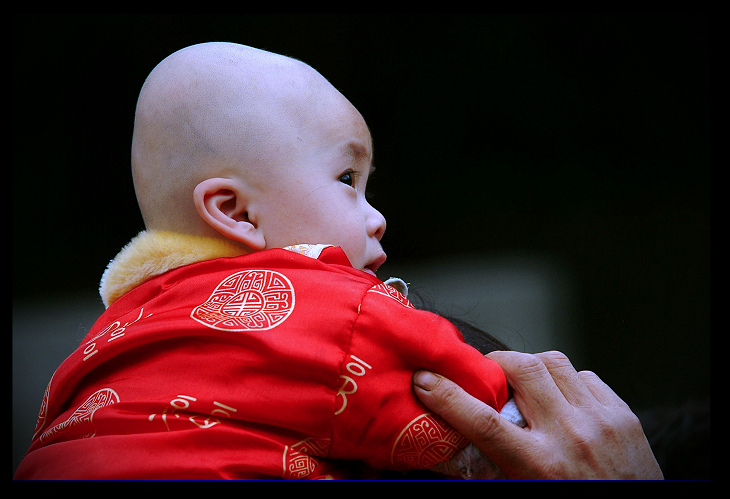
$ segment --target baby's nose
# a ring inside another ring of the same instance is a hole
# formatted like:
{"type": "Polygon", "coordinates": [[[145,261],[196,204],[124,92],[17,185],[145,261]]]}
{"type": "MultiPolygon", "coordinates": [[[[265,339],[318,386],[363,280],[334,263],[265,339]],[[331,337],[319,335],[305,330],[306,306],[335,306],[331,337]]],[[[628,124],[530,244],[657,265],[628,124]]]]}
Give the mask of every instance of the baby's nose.
{"type": "Polygon", "coordinates": [[[386,229],[386,221],[383,215],[377,210],[371,206],[369,206],[370,210],[368,215],[367,224],[367,231],[368,235],[376,238],[379,242],[382,238],[386,229]]]}

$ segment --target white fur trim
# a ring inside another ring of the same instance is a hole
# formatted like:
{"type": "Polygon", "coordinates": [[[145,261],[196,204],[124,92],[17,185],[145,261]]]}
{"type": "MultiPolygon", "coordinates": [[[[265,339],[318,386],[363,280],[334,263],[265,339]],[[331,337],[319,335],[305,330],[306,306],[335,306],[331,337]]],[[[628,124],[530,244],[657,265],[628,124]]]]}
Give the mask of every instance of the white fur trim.
{"type": "Polygon", "coordinates": [[[383,282],[394,288],[400,292],[403,296],[408,297],[408,283],[399,278],[395,277],[391,277],[383,282]]]}

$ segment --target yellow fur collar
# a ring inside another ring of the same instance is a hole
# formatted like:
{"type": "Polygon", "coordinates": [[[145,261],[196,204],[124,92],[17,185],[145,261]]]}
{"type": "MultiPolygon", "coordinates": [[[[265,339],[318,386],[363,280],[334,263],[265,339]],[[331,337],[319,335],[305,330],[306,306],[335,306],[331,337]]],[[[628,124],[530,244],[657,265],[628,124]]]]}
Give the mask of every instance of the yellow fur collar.
{"type": "MultiPolygon", "coordinates": [[[[161,231],[142,231],[126,245],[108,265],[101,279],[99,291],[104,304],[107,308],[120,297],[140,284],[153,277],[182,266],[215,258],[239,256],[248,253],[245,249],[228,240],[161,231]]],[[[316,259],[329,244],[297,244],[284,249],[316,259]]],[[[408,292],[407,283],[398,278],[392,277],[384,282],[394,287],[407,297],[408,292]]]]}
{"type": "Polygon", "coordinates": [[[248,253],[245,249],[226,240],[168,232],[142,231],[126,245],[109,264],[102,277],[99,290],[104,304],[107,308],[124,294],[150,278],[182,266],[201,261],[222,257],[233,257],[248,253]]]}

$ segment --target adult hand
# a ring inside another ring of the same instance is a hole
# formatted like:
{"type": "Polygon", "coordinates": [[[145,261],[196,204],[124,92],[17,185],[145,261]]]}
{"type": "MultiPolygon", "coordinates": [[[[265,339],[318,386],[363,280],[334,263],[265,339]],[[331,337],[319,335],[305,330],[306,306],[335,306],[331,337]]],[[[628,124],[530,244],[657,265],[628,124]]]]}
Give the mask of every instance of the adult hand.
{"type": "Polygon", "coordinates": [[[498,350],[486,355],[501,365],[513,390],[515,400],[528,424],[523,429],[500,417],[497,411],[471,396],[450,380],[426,371],[420,371],[414,374],[414,389],[418,397],[428,408],[442,417],[493,461],[512,479],[663,479],[663,475],[647,441],[638,418],[616,394],[591,371],[577,372],[564,354],[557,352],[534,354],[498,350]]]}

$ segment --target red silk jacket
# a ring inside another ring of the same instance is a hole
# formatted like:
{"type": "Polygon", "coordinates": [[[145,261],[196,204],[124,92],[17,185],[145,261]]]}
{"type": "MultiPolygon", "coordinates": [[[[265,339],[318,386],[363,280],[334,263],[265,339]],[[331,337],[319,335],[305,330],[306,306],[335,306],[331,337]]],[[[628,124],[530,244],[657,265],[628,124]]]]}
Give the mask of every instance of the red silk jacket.
{"type": "Polygon", "coordinates": [[[411,377],[417,369],[429,369],[453,379],[469,392],[499,410],[509,398],[506,380],[501,368],[464,343],[459,331],[448,321],[428,312],[416,310],[404,295],[372,275],[352,268],[342,249],[327,246],[316,259],[282,248],[234,257],[217,258],[183,265],[148,279],[122,295],[101,316],[73,354],[57,369],[47,387],[30,449],[17,471],[16,479],[200,479],[349,477],[342,471],[342,460],[362,462],[374,469],[426,469],[449,458],[466,445],[465,439],[422,405],[411,391],[411,377]]]}

